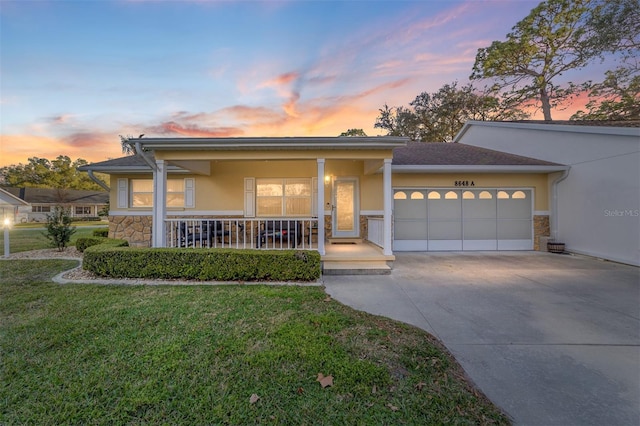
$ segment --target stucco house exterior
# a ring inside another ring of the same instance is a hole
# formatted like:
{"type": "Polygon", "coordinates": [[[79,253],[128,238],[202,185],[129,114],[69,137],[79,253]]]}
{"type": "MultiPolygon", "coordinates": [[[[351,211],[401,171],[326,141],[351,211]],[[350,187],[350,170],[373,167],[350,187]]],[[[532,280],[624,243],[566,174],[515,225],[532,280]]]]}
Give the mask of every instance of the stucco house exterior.
{"type": "Polygon", "coordinates": [[[128,140],[137,155],[82,166],[81,170],[106,173],[110,176],[110,236],[127,239],[131,245],[156,247],[193,246],[244,248],[295,248],[317,250],[325,262],[343,259],[363,245],[374,247],[378,258],[391,264],[394,252],[422,250],[530,250],[538,248],[540,238],[549,236],[550,192],[552,177],[569,169],[562,163],[464,144],[414,143],[399,137],[293,137],[289,138],[145,138],[128,140]]]}
{"type": "Polygon", "coordinates": [[[45,222],[49,213],[58,205],[68,207],[71,217],[78,218],[97,217],[100,211],[108,207],[109,193],[105,191],[98,191],[63,189],[47,188],[29,188],[3,187],[2,189],[17,198],[25,201],[25,205],[18,208],[15,219],[16,223],[37,222],[45,222]]]}
{"type": "Polygon", "coordinates": [[[640,266],[640,121],[620,122],[490,122],[471,121],[466,123],[455,139],[458,144],[463,144],[565,164],[569,169],[549,175],[549,203],[552,238],[565,243],[569,251],[640,266]]]}

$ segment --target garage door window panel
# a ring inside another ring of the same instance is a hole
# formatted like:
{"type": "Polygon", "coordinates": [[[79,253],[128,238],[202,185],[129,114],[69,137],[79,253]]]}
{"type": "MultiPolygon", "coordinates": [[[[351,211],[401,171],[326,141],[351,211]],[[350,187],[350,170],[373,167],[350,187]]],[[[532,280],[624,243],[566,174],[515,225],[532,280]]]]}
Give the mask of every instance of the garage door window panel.
{"type": "Polygon", "coordinates": [[[400,240],[427,240],[427,227],[425,221],[427,214],[427,206],[425,198],[426,192],[420,191],[397,191],[394,195],[394,215],[395,219],[394,234],[395,239],[400,240]]]}

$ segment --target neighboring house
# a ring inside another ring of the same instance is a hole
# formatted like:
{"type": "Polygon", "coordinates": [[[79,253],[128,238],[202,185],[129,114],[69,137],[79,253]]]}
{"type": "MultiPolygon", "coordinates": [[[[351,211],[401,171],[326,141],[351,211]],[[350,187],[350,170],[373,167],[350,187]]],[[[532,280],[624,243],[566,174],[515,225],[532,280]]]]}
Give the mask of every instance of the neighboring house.
{"type": "Polygon", "coordinates": [[[19,198],[15,196],[9,192],[0,188],[0,212],[1,216],[0,220],[0,227],[4,225],[4,220],[7,219],[14,223],[18,221],[20,208],[28,208],[30,204],[19,198]]]}
{"type": "Polygon", "coordinates": [[[29,205],[20,207],[15,221],[24,223],[29,222],[45,222],[49,213],[58,205],[69,208],[70,216],[78,218],[87,217],[97,217],[99,212],[108,206],[109,193],[105,191],[96,191],[46,188],[24,188],[4,187],[3,190],[24,201],[29,205]]]}
{"type": "Polygon", "coordinates": [[[139,154],[83,166],[80,170],[110,174],[110,237],[126,238],[132,245],[160,247],[189,245],[223,247],[285,248],[294,246],[319,251],[325,261],[346,259],[367,241],[378,247],[379,258],[392,262],[394,251],[422,250],[531,250],[538,247],[538,240],[549,235],[550,190],[555,175],[566,171],[568,167],[553,161],[511,154],[464,144],[410,143],[406,137],[293,137],[289,138],[146,138],[130,140],[139,154]]]}
{"type": "Polygon", "coordinates": [[[485,122],[469,121],[456,137],[455,142],[561,163],[570,166],[570,170],[550,176],[550,207],[552,211],[551,235],[558,241],[564,242],[569,251],[640,266],[640,121],[619,122],[485,122]]]}

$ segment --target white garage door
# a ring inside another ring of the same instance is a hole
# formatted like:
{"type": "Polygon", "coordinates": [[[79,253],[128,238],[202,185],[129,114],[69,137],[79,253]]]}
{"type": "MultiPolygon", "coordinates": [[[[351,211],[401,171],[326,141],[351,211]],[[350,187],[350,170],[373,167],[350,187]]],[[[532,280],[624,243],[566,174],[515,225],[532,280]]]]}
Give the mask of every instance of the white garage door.
{"type": "Polygon", "coordinates": [[[531,250],[533,246],[533,228],[532,224],[533,200],[533,191],[529,189],[428,189],[409,189],[395,188],[394,193],[394,251],[494,250],[531,250]]]}

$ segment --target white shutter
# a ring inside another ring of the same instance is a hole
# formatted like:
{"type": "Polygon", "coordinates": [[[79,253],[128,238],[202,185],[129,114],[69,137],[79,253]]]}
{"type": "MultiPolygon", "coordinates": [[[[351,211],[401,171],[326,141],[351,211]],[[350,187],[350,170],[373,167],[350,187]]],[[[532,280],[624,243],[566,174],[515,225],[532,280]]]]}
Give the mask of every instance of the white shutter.
{"type": "Polygon", "coordinates": [[[128,178],[117,178],[117,208],[129,208],[129,199],[128,178]]]}
{"type": "Polygon", "coordinates": [[[251,177],[252,178],[244,178],[244,217],[255,217],[255,178],[251,177]]]}
{"type": "Polygon", "coordinates": [[[185,178],[184,181],[185,194],[184,195],[184,208],[195,208],[195,179],[191,178],[185,178]]]}
{"type": "Polygon", "coordinates": [[[316,177],[312,177],[312,183],[311,181],[312,189],[312,195],[311,212],[311,216],[313,217],[317,217],[318,215],[318,204],[317,206],[318,199],[318,178],[316,177]]]}

